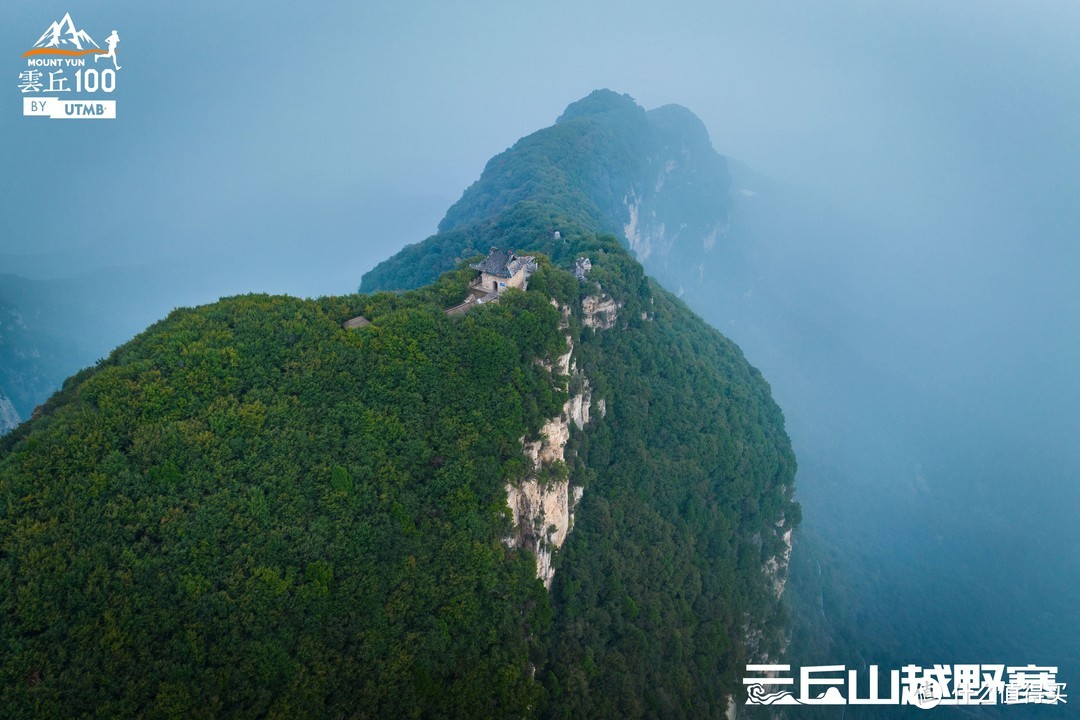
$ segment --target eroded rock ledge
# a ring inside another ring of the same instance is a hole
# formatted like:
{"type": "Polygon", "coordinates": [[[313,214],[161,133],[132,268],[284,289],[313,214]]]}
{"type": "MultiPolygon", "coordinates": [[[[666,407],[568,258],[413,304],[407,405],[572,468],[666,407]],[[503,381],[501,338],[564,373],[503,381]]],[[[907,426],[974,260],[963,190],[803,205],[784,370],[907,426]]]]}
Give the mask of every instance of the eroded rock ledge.
{"type": "MultiPolygon", "coordinates": [[[[537,575],[549,590],[554,574],[552,559],[555,549],[561,547],[573,526],[575,508],[582,497],[585,488],[571,485],[567,475],[566,452],[572,425],[581,431],[590,421],[593,399],[589,380],[572,359],[574,347],[569,330],[570,309],[551,301],[563,314],[560,326],[566,333],[567,351],[548,366],[557,374],[569,376],[572,387],[578,388],[568,399],[558,416],[548,419],[541,429],[541,439],[531,442],[521,439],[525,453],[532,465],[527,479],[507,485],[508,504],[513,514],[514,534],[505,541],[512,547],[523,547],[533,552],[537,559],[537,575]]],[[[604,296],[589,296],[583,301],[584,323],[598,330],[613,328],[618,307],[610,298],[598,304],[594,301],[604,296]]],[[[597,404],[602,414],[607,410],[602,398],[597,404]]]]}
{"type": "Polygon", "coordinates": [[[596,330],[607,330],[615,326],[621,304],[617,302],[603,291],[599,293],[587,296],[583,301],[583,324],[596,330]]]}

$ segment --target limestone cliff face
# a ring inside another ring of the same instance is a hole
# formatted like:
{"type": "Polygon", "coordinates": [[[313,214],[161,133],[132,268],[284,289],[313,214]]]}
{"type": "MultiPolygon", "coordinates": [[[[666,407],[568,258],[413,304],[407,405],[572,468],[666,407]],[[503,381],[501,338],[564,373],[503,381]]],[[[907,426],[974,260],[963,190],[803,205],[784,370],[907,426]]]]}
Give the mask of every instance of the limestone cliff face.
{"type": "MultiPolygon", "coordinates": [[[[781,556],[768,558],[763,570],[772,582],[774,591],[778,599],[782,596],[787,580],[787,573],[792,547],[792,529],[788,528],[782,535],[785,548],[781,556]]],[[[781,520],[777,527],[782,530],[785,522],[781,520]]]]}
{"type": "Polygon", "coordinates": [[[21,421],[19,416],[11,402],[1,391],[0,394],[0,435],[18,426],[21,421]]]}
{"type": "Polygon", "coordinates": [[[685,108],[669,105],[649,111],[645,117],[651,139],[638,175],[622,198],[619,213],[623,238],[639,260],[679,295],[681,289],[704,281],[704,264],[724,261],[712,259],[717,253],[714,248],[722,248],[729,232],[731,201],[731,181],[726,160],[717,154],[701,121],[685,108]]]}
{"type": "MultiPolygon", "coordinates": [[[[551,677],[580,677],[580,662],[589,652],[602,672],[579,688],[582,708],[601,709],[589,699],[602,696],[609,678],[634,675],[638,688],[646,685],[644,674],[615,669],[620,659],[638,654],[638,635],[621,632],[629,617],[606,613],[608,577],[597,567],[625,569],[625,577],[653,584],[658,609],[701,596],[699,607],[724,607],[731,644],[720,647],[698,628],[716,620],[690,612],[673,621],[687,641],[682,666],[699,678],[715,677],[718,664],[782,656],[783,630],[776,599],[783,591],[793,513],[782,527],[770,509],[792,505],[793,457],[779,411],[762,381],[734,347],[691,319],[689,311],[651,283],[623,273],[621,251],[607,236],[574,241],[576,234],[616,235],[660,284],[694,302],[703,288],[732,301],[701,305],[701,309],[738,306],[745,284],[729,284],[757,266],[745,258],[752,239],[738,201],[755,199],[749,185],[734,180],[727,162],[713,150],[704,126],[686,110],[672,105],[646,112],[628,97],[601,90],[571,105],[555,125],[528,136],[490,161],[482,176],[448,212],[437,234],[364,277],[364,291],[415,286],[453,267],[455,259],[485,252],[489,236],[523,248],[520,228],[530,228],[529,251],[547,254],[555,267],[572,268],[579,293],[574,300],[569,283],[548,285],[582,325],[572,353],[546,359],[543,367],[570,376],[567,404],[540,423],[543,435],[521,437],[527,469],[506,490],[514,526],[504,541],[535,553],[538,577],[551,588],[555,566],[572,593],[554,592],[552,606],[592,612],[594,630],[587,639],[570,628],[570,613],[554,616],[558,630],[581,641],[572,655],[551,657],[551,677]],[[731,494],[692,483],[684,488],[694,518],[644,496],[644,504],[684,531],[670,535],[671,545],[724,580],[748,589],[734,594],[685,574],[675,578],[613,542],[592,542],[614,531],[645,547],[654,540],[632,512],[643,510],[633,493],[605,495],[610,481],[683,489],[679,477],[666,475],[671,462],[693,457],[701,467],[732,468],[709,476],[730,484],[731,494]],[[678,432],[667,447],[650,447],[637,468],[621,463],[639,449],[636,424],[601,429],[609,401],[612,420],[636,417],[638,400],[655,391],[680,400],[639,408],[678,432]],[[656,364],[633,363],[666,350],[651,343],[684,336],[694,341],[670,347],[675,376],[656,364]],[[571,454],[580,446],[595,486],[565,468],[581,466],[571,454]],[[700,525],[723,539],[707,552],[696,544],[700,525]],[[611,523],[592,523],[591,508],[604,512],[611,507],[611,523]],[[707,426],[684,419],[700,417],[724,418],[707,426]],[[608,331],[626,333],[627,344],[613,343],[608,331]],[[695,449],[687,453],[678,443],[683,437],[695,449]],[[715,393],[720,383],[734,392],[715,393]],[[574,528],[575,508],[583,514],[574,528]]],[[[696,706],[720,709],[712,682],[686,690],[696,706]]],[[[635,620],[651,644],[661,645],[672,638],[642,612],[635,620]]],[[[629,615],[640,602],[632,583],[623,583],[629,615]]]]}
{"type": "MultiPolygon", "coordinates": [[[[549,590],[553,579],[552,556],[555,548],[561,547],[569,531],[572,520],[572,513],[568,483],[562,480],[545,485],[533,477],[517,485],[507,485],[508,502],[513,512],[517,534],[508,541],[511,546],[521,546],[535,553],[537,561],[537,575],[549,590]]],[[[575,493],[574,498],[580,498],[580,493],[575,493]]]]}
{"type": "Polygon", "coordinates": [[[583,301],[583,325],[598,330],[604,330],[614,328],[617,319],[620,304],[602,291],[588,296],[583,301]]]}
{"type": "MultiPolygon", "coordinates": [[[[572,393],[558,416],[548,419],[541,429],[541,439],[527,443],[522,437],[523,448],[531,464],[530,474],[525,480],[507,485],[508,503],[513,515],[515,534],[506,540],[511,547],[523,547],[533,552],[537,559],[537,575],[549,589],[554,575],[552,560],[554,550],[561,547],[573,526],[575,507],[583,496],[584,488],[572,485],[566,474],[566,448],[572,429],[582,430],[590,421],[593,399],[589,380],[572,359],[574,348],[571,336],[566,333],[567,352],[555,359],[551,367],[557,374],[568,376],[578,390],[572,393]]],[[[615,302],[609,298],[600,303],[606,316],[603,322],[596,321],[598,310],[594,308],[594,296],[588,296],[583,303],[586,324],[597,329],[606,329],[614,326],[617,310],[615,302]]],[[[560,307],[563,330],[569,329],[569,307],[560,307]]],[[[601,399],[599,405],[602,415],[607,409],[601,399]]]]}
{"type": "MultiPolygon", "coordinates": [[[[774,531],[783,543],[783,549],[779,554],[768,558],[762,568],[762,572],[770,582],[776,598],[780,600],[786,586],[790,558],[792,550],[792,539],[793,529],[782,515],[774,527],[774,531]]],[[[790,637],[786,638],[780,648],[772,655],[762,649],[762,636],[760,628],[754,627],[752,623],[747,623],[743,629],[747,651],[751,662],[769,665],[781,661],[788,649],[790,637]]],[[[733,702],[733,696],[728,696],[726,718],[736,717],[737,704],[733,702]]],[[[766,676],[777,677],[779,673],[771,672],[766,676]]]]}

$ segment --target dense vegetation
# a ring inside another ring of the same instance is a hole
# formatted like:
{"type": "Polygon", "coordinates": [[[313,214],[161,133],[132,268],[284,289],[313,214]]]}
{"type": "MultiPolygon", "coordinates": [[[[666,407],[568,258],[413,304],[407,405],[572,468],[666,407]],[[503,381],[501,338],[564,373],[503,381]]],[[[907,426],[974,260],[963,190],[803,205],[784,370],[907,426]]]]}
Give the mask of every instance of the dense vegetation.
{"type": "MultiPolygon", "coordinates": [[[[41,323],[39,310],[45,297],[58,295],[57,288],[51,284],[31,282],[11,275],[0,275],[0,397],[8,397],[21,418],[28,418],[38,403],[58,388],[60,383],[71,370],[85,364],[78,361],[80,347],[64,332],[67,328],[51,327],[41,323]]],[[[8,428],[0,426],[0,434],[8,428]]]]}
{"type": "Polygon", "coordinates": [[[694,316],[682,304],[643,276],[642,269],[609,239],[591,278],[624,302],[619,329],[598,332],[582,329],[579,360],[601,397],[609,398],[607,418],[581,436],[576,473],[589,479],[576,526],[563,549],[552,590],[554,622],[550,659],[543,679],[552,699],[546,713],[553,717],[720,717],[728,693],[736,692],[745,661],[779,645],[785,628],[773,586],[762,570],[766,560],[783,552],[782,533],[799,521],[799,510],[791,498],[795,463],[783,427],[783,419],[760,375],[747,363],[738,348],[694,316]]]}
{"type": "MultiPolygon", "coordinates": [[[[21,419],[27,419],[73,372],[92,364],[172,308],[163,297],[162,287],[180,280],[161,272],[140,268],[135,269],[113,268],[85,272],[71,278],[55,279],[30,279],[10,274],[0,274],[0,395],[7,395],[21,419]]],[[[189,280],[183,286],[189,288],[200,284],[189,280]]]]}
{"type": "Polygon", "coordinates": [[[645,112],[631,97],[600,89],[570,105],[554,125],[527,136],[489,161],[482,175],[448,211],[439,228],[439,233],[394,255],[363,276],[363,291],[414,288],[429,282],[470,255],[487,252],[492,244],[512,243],[551,254],[557,260],[562,246],[548,242],[556,229],[564,236],[582,232],[623,234],[633,203],[640,217],[671,218],[672,235],[695,236],[725,220],[729,205],[727,164],[712,148],[703,123],[684,107],[669,105],[645,112]]]}
{"type": "Polygon", "coordinates": [[[537,687],[526,671],[551,619],[531,558],[506,550],[498,539],[509,531],[504,480],[520,470],[520,439],[560,407],[565,395],[533,358],[560,350],[554,310],[540,294],[520,294],[454,322],[419,297],[308,301],[266,296],[239,297],[198,309],[178,311],[72,382],[41,420],[8,437],[0,471],[0,584],[2,595],[0,714],[15,716],[331,717],[354,713],[372,717],[445,712],[456,715],[521,717],[537,701],[537,687]],[[359,310],[374,321],[360,333],[341,330],[341,320],[359,310]]]}
{"type": "Polygon", "coordinates": [[[767,564],[785,551],[782,535],[800,520],[791,492],[795,461],[769,387],[735,347],[652,281],[606,230],[616,224],[625,181],[659,160],[641,149],[661,138],[688,138],[678,110],[646,114],[628,98],[601,91],[570,107],[548,138],[536,135],[496,160],[449,214],[438,235],[406,249],[364,278],[364,287],[420,289],[314,300],[248,295],[174,313],[66,383],[36,418],[0,441],[0,717],[720,717],[746,662],[778,648],[787,632],[767,564]],[[598,402],[587,427],[572,432],[566,461],[571,483],[585,488],[573,531],[554,558],[555,582],[546,593],[530,552],[506,547],[512,528],[505,487],[529,472],[521,443],[559,412],[577,380],[553,375],[546,361],[565,351],[565,334],[598,402]],[[473,274],[464,262],[493,245],[543,253],[527,289],[451,318],[442,309],[459,303],[473,274]],[[582,299],[603,292],[619,303],[616,328],[598,331],[583,323],[582,299]],[[584,282],[565,271],[583,254],[594,266],[584,282]],[[362,313],[372,323],[344,331],[342,321],[362,313]],[[570,310],[567,329],[552,301],[570,310]]]}
{"type": "Polygon", "coordinates": [[[774,641],[776,603],[761,565],[781,549],[774,522],[798,517],[790,498],[794,461],[767,386],[734,347],[649,281],[612,239],[592,239],[574,247],[594,257],[593,277],[585,284],[545,262],[528,289],[456,318],[440,310],[461,298],[469,271],[452,272],[421,292],[307,300],[247,295],[174,313],[66,384],[40,417],[4,438],[0,453],[0,644],[0,716],[87,717],[689,716],[718,715],[745,653],[747,628],[763,628],[774,641]],[[571,319],[578,356],[609,412],[573,438],[573,480],[587,486],[576,527],[562,553],[550,599],[537,579],[532,555],[504,547],[510,521],[503,484],[525,471],[521,443],[566,401],[566,384],[534,360],[562,352],[564,342],[551,296],[580,311],[580,297],[596,290],[593,279],[624,303],[621,330],[596,332],[571,319]],[[340,323],[357,312],[373,320],[369,327],[345,332],[340,323]]]}

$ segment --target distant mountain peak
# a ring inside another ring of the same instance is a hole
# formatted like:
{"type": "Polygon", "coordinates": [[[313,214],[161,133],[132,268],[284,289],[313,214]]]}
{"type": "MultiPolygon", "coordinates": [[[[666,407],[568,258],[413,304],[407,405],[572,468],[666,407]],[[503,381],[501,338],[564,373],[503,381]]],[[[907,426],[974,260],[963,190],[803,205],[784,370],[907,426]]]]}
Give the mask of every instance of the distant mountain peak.
{"type": "MultiPolygon", "coordinates": [[[[702,264],[682,260],[724,244],[733,200],[726,162],[713,148],[705,125],[693,112],[679,105],[665,105],[648,112],[629,95],[601,88],[568,105],[555,124],[527,135],[489,161],[479,178],[447,212],[438,227],[441,234],[461,230],[457,235],[430,240],[442,247],[437,265],[426,266],[419,247],[389,259],[363,276],[364,291],[413,287],[433,280],[439,273],[453,268],[457,260],[485,252],[490,245],[508,242],[518,248],[549,252],[546,244],[556,228],[608,233],[621,237],[639,260],[652,259],[651,272],[667,280],[668,256],[672,273],[702,264]],[[548,215],[546,232],[533,238],[522,238],[514,229],[526,223],[523,216],[548,215]]],[[[678,288],[685,279],[680,273],[671,286],[678,288]]]]}
{"type": "Polygon", "coordinates": [[[589,95],[568,105],[562,115],[556,120],[556,124],[584,117],[610,112],[635,113],[644,113],[644,109],[639,106],[632,96],[628,94],[621,94],[606,88],[592,91],[589,95]]]}

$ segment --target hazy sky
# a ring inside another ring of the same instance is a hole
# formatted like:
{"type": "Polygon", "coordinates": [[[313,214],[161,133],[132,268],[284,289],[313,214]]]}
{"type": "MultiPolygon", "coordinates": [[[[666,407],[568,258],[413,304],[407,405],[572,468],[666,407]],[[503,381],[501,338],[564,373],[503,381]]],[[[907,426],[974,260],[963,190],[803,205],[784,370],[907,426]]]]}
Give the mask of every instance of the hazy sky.
{"type": "Polygon", "coordinates": [[[846,304],[879,332],[879,339],[863,333],[861,352],[907,376],[933,370],[935,382],[976,398],[984,387],[1007,393],[1030,416],[1051,409],[1064,438],[1080,426],[1080,413],[1065,412],[1080,395],[1080,206],[1080,2],[1049,0],[1035,3],[847,0],[648,3],[636,2],[178,3],[16,0],[5,5],[0,44],[9,66],[6,111],[0,114],[0,270],[42,277],[102,266],[172,264],[180,276],[192,275],[191,294],[164,286],[138,328],[173,306],[253,290],[312,295],[351,292],[365,271],[407,242],[422,240],[493,155],[556,118],[568,103],[601,86],[629,93],[647,108],[676,101],[700,115],[719,151],[779,180],[811,186],[861,223],[860,242],[829,262],[846,304]],[[64,121],[22,116],[17,80],[22,54],[65,11],[100,43],[115,28],[121,37],[116,121],[64,121]]]}
{"type": "MultiPolygon", "coordinates": [[[[812,187],[865,226],[859,245],[831,262],[851,305],[936,363],[947,382],[1005,387],[1013,373],[1042,365],[1045,389],[1019,388],[1017,401],[1044,408],[1064,381],[1078,388],[1080,305],[1080,4],[1072,0],[1029,2],[910,0],[748,0],[716,2],[414,2],[189,2],[8,0],[0,28],[0,57],[8,58],[7,110],[0,114],[0,272],[56,277],[99,265],[173,263],[180,274],[208,276],[187,294],[164,286],[138,327],[174,306],[254,290],[314,295],[353,291],[363,272],[404,244],[423,239],[494,154],[554,120],[569,103],[602,86],[630,94],[648,109],[675,101],[703,119],[717,150],[775,178],[812,187]],[[74,122],[22,116],[17,80],[22,54],[65,11],[101,44],[113,28],[119,32],[118,120],[74,122]],[[1023,364],[999,357],[1004,346],[1032,348],[1023,364]]],[[[896,372],[914,372],[905,356],[896,372]]]]}
{"type": "Polygon", "coordinates": [[[887,365],[898,342],[916,350],[893,361],[897,374],[933,371],[937,382],[976,397],[983,386],[1011,392],[1029,414],[1051,407],[1074,428],[1080,413],[1065,413],[1061,403],[1080,397],[1080,202],[1080,2],[1051,0],[1034,3],[846,0],[649,3],[636,2],[178,3],[16,0],[5,5],[0,44],[8,63],[7,111],[0,114],[0,271],[56,277],[99,265],[173,263],[180,274],[206,275],[197,293],[153,298],[157,309],[255,290],[313,295],[353,291],[362,273],[406,242],[422,240],[493,155],[556,118],[568,103],[601,86],[629,93],[647,108],[676,101],[700,115],[719,151],[775,178],[813,187],[865,227],[856,246],[830,261],[845,302],[892,340],[875,346],[864,332],[862,351],[887,365]],[[64,121],[22,116],[17,79],[22,53],[65,11],[101,44],[113,28],[119,32],[118,120],[64,121]]]}
{"type": "MultiPolygon", "coordinates": [[[[718,150],[775,177],[820,187],[853,206],[879,205],[899,224],[911,221],[907,208],[943,215],[962,253],[977,235],[968,205],[985,202],[988,224],[1021,233],[1033,215],[1069,212],[1080,161],[1075,118],[1080,117],[1080,4],[1073,2],[793,2],[559,2],[171,3],[14,0],[5,4],[0,40],[9,68],[7,112],[0,114],[3,173],[0,254],[87,248],[78,262],[144,260],[220,245],[260,243],[265,235],[309,235],[277,267],[273,257],[261,257],[269,288],[315,294],[325,272],[327,293],[351,289],[362,271],[406,241],[421,239],[494,154],[557,117],[566,104],[601,86],[629,93],[647,108],[677,101],[702,117],[718,150]],[[113,28],[121,37],[117,121],[67,122],[22,117],[16,80],[21,52],[66,11],[100,43],[113,28]],[[322,237],[335,254],[313,251],[322,237]]],[[[1029,237],[1024,244],[984,248],[997,256],[1032,250],[1063,251],[1058,241],[1029,237]]],[[[915,227],[908,252],[941,244],[915,227]]]]}

